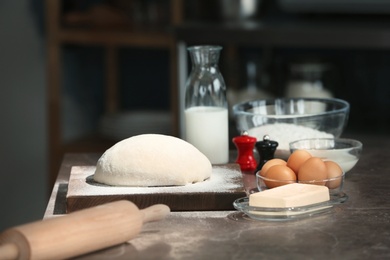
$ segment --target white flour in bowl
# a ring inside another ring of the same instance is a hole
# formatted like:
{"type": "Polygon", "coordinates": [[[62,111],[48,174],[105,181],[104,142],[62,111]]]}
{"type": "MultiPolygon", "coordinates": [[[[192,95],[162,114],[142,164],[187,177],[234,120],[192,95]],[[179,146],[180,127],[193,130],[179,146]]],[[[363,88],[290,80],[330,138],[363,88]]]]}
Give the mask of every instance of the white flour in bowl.
{"type": "Polygon", "coordinates": [[[248,130],[248,134],[251,136],[256,137],[258,141],[263,140],[264,135],[268,135],[272,141],[278,141],[278,147],[275,153],[275,157],[282,158],[287,158],[290,154],[289,143],[297,140],[311,138],[333,138],[335,137],[331,134],[313,129],[308,127],[298,125],[283,123],[278,124],[270,124],[257,127],[248,130]]]}

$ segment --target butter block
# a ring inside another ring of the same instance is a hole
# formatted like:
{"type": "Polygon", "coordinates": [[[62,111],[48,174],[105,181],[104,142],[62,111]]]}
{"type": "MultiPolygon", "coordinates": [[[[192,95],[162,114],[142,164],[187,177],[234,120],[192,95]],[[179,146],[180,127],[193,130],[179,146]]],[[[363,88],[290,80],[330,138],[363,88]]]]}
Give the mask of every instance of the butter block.
{"type": "Polygon", "coordinates": [[[329,190],[326,186],[322,186],[309,184],[293,183],[294,184],[289,184],[270,189],[265,191],[254,193],[249,196],[249,206],[260,207],[277,208],[298,207],[305,206],[330,200],[329,190]]]}

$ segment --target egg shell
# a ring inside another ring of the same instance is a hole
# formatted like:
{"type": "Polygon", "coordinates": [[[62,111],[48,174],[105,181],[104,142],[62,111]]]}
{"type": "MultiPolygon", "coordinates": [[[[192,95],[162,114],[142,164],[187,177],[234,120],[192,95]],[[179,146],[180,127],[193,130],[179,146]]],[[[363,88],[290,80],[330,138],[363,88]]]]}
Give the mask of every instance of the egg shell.
{"type": "Polygon", "coordinates": [[[298,173],[300,168],[308,159],[312,157],[312,156],[310,153],[305,150],[296,150],[290,155],[287,161],[287,166],[291,168],[297,175],[298,173]]]}
{"type": "Polygon", "coordinates": [[[295,183],[296,181],[296,174],[288,167],[284,165],[273,165],[267,170],[264,182],[266,184],[267,188],[272,188],[284,185],[291,183],[295,183]]]}
{"type": "Polygon", "coordinates": [[[333,189],[337,188],[341,185],[342,179],[343,170],[341,168],[336,162],[332,161],[325,161],[324,164],[326,165],[327,171],[327,178],[330,179],[336,178],[336,179],[328,181],[326,185],[329,189],[333,189]]]}
{"type": "Polygon", "coordinates": [[[328,174],[327,168],[323,160],[317,157],[311,157],[303,163],[299,170],[298,175],[298,181],[301,183],[308,183],[320,185],[325,185],[328,174]]]}
{"type": "Polygon", "coordinates": [[[264,177],[266,174],[267,170],[271,167],[275,165],[285,165],[288,163],[285,160],[277,158],[273,158],[275,159],[268,160],[262,167],[260,171],[260,175],[264,177]]]}

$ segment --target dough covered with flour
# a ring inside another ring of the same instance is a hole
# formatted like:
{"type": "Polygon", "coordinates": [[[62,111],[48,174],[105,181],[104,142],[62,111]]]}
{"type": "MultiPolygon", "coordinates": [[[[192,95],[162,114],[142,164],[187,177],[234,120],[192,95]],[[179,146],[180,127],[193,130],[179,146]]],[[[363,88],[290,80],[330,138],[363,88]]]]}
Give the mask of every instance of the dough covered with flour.
{"type": "Polygon", "coordinates": [[[200,182],[210,177],[212,170],[212,165],[207,157],[191,144],[181,139],[172,136],[157,134],[144,134],[131,137],[123,140],[117,143],[106,151],[100,158],[97,163],[94,179],[97,182],[109,185],[122,186],[161,186],[184,185],[191,183],[200,182]]]}

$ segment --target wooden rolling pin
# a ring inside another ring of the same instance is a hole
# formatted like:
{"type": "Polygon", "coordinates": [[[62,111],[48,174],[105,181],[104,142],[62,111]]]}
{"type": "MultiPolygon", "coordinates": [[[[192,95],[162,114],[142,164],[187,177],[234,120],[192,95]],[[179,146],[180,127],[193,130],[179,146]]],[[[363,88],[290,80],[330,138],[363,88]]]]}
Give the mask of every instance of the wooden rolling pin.
{"type": "Polygon", "coordinates": [[[41,259],[63,259],[73,257],[123,243],[135,237],[141,230],[143,223],[163,219],[170,211],[169,207],[161,204],[157,204],[140,211],[137,206],[131,202],[126,200],[121,200],[74,212],[64,216],[54,217],[46,220],[34,222],[18,226],[5,230],[0,236],[0,259],[41,259]]]}

